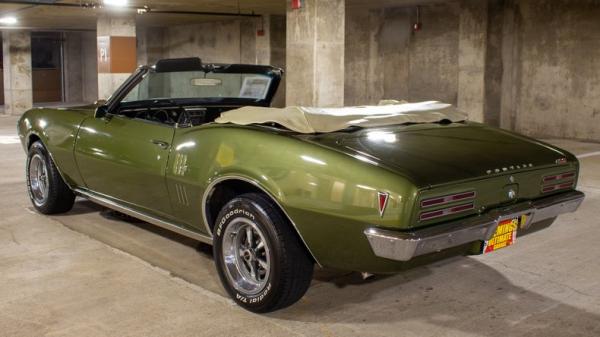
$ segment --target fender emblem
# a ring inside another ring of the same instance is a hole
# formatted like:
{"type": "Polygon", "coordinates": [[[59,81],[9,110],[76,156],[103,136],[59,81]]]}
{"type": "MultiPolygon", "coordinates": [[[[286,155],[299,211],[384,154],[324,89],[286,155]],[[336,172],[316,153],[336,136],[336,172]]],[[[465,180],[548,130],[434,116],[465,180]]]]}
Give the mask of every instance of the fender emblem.
{"type": "Polygon", "coordinates": [[[378,192],[378,201],[379,213],[382,218],[387,205],[389,194],[387,193],[382,192],[378,192]]]}

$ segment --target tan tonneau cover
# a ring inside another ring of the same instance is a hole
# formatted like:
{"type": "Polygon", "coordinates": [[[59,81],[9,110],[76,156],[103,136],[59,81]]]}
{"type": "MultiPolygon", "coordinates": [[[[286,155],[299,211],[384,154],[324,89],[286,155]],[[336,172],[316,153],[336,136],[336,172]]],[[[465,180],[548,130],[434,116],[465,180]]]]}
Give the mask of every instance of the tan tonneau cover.
{"type": "Polygon", "coordinates": [[[216,123],[231,123],[243,125],[270,123],[276,123],[288,129],[302,133],[318,133],[339,131],[352,126],[365,127],[376,127],[412,123],[433,123],[445,120],[453,122],[458,122],[466,120],[466,115],[455,108],[451,105],[435,101],[416,103],[402,103],[371,106],[363,106],[336,108],[321,108],[292,106],[284,108],[272,108],[248,106],[222,113],[220,117],[216,119],[216,123]]]}

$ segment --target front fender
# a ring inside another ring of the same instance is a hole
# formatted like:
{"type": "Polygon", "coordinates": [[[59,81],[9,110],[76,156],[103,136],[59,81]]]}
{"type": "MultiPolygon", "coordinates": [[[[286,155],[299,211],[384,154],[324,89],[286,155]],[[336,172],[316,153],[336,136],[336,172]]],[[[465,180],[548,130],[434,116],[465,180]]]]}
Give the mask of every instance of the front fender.
{"type": "Polygon", "coordinates": [[[18,122],[17,129],[23,147],[26,153],[33,139],[38,139],[43,143],[63,178],[68,185],[72,187],[81,186],[83,182],[74,158],[73,151],[80,124],[90,114],[83,110],[55,109],[43,109],[33,109],[25,112],[18,122]]]}

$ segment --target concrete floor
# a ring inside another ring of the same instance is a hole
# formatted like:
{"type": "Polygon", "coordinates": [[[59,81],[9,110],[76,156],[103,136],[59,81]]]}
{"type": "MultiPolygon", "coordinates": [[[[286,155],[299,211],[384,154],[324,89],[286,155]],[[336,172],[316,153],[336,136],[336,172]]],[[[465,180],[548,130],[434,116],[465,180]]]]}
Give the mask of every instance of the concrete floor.
{"type": "Polygon", "coordinates": [[[85,201],[79,201],[69,214],[52,217],[42,216],[33,211],[26,193],[24,179],[24,154],[15,137],[15,117],[0,118],[0,256],[0,336],[289,336],[507,336],[600,336],[600,144],[556,140],[552,142],[583,156],[580,189],[587,194],[587,199],[577,213],[564,216],[547,229],[519,238],[515,246],[484,256],[455,257],[410,269],[398,275],[362,280],[358,275],[318,271],[306,297],[289,309],[263,316],[251,314],[237,307],[225,295],[218,281],[208,249],[189,240],[168,233],[144,223],[123,221],[110,212],[85,201]]]}

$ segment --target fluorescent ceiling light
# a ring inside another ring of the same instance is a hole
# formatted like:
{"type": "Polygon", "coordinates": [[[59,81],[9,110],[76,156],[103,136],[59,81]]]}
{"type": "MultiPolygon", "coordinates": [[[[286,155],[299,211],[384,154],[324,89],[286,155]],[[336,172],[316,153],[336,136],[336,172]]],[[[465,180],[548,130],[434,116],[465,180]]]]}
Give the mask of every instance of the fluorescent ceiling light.
{"type": "Polygon", "coordinates": [[[128,0],[103,0],[104,5],[106,6],[123,7],[128,5],[128,0]]]}
{"type": "Polygon", "coordinates": [[[0,24],[9,25],[13,25],[17,23],[18,21],[16,17],[12,16],[7,16],[5,17],[0,17],[0,24]]]}

